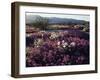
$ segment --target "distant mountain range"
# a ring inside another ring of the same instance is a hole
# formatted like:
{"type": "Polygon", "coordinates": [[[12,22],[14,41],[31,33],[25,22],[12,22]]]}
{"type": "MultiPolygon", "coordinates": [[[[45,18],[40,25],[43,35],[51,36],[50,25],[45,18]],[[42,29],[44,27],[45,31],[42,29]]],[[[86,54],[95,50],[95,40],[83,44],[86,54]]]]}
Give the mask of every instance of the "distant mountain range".
{"type": "MultiPolygon", "coordinates": [[[[76,24],[84,24],[82,23],[86,22],[88,21],[74,19],[69,18],[65,18],[51,17],[44,17],[48,19],[48,23],[51,24],[67,24],[71,23],[76,24]]],[[[26,16],[26,24],[32,24],[38,17],[42,17],[37,15],[32,16],[34,15],[30,15],[26,16]]]]}

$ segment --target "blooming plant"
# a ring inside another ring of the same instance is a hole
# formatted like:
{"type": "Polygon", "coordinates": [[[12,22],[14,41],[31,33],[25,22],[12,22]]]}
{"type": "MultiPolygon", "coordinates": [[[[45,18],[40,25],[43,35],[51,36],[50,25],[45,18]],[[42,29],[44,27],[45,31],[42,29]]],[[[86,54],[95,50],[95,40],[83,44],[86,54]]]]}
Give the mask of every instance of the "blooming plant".
{"type": "Polygon", "coordinates": [[[26,44],[26,51],[27,49],[26,54],[27,52],[26,57],[26,65],[27,67],[44,66],[49,66],[66,65],[74,65],[85,64],[89,64],[89,40],[85,37],[82,38],[82,36],[71,33],[67,31],[66,33],[66,31],[62,31],[62,32],[58,30],[59,31],[53,32],[48,32],[48,31],[44,33],[42,32],[43,33],[36,32],[38,33],[34,33],[30,36],[27,36],[26,39],[27,39],[26,44]]]}

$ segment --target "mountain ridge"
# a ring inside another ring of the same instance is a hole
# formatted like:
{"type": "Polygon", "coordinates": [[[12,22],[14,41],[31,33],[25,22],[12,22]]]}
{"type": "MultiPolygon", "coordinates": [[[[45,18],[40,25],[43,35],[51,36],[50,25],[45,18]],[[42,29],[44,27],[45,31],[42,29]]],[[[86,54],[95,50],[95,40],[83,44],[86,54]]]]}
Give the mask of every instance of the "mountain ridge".
{"type": "MultiPolygon", "coordinates": [[[[66,24],[70,23],[75,24],[84,24],[82,23],[87,22],[89,21],[75,19],[71,18],[66,18],[52,17],[44,17],[42,18],[47,18],[48,19],[48,23],[51,24],[66,24]]],[[[36,15],[34,16],[30,15],[28,16],[26,16],[26,24],[31,24],[35,21],[36,21],[37,18],[42,16],[36,15]]]]}

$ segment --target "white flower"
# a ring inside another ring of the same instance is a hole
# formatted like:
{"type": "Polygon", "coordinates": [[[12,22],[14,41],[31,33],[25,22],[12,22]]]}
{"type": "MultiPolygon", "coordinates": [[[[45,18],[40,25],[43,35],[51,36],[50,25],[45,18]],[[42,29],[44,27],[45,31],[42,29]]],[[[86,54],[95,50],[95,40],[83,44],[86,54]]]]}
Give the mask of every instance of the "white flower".
{"type": "Polygon", "coordinates": [[[26,37],[29,37],[33,34],[26,34],[26,37]]]}
{"type": "Polygon", "coordinates": [[[60,45],[60,41],[56,43],[58,44],[57,45],[59,46],[60,45]]]}
{"type": "Polygon", "coordinates": [[[37,47],[39,47],[43,42],[43,40],[42,39],[38,39],[34,41],[34,45],[37,47]]]}
{"type": "Polygon", "coordinates": [[[42,38],[44,35],[45,34],[42,34],[42,38]]]}
{"type": "Polygon", "coordinates": [[[62,40],[62,44],[63,43],[66,41],[62,40]]]}
{"type": "Polygon", "coordinates": [[[62,45],[64,48],[69,45],[68,44],[67,42],[63,42],[62,45]]]}
{"type": "Polygon", "coordinates": [[[73,47],[77,45],[76,44],[75,42],[71,42],[70,45],[71,46],[73,47]]]}
{"type": "Polygon", "coordinates": [[[35,46],[38,47],[40,46],[35,46]]]}
{"type": "Polygon", "coordinates": [[[67,45],[63,45],[64,49],[66,46],[67,45]]]}
{"type": "Polygon", "coordinates": [[[64,45],[68,46],[68,43],[66,42],[65,41],[64,45]]]}
{"type": "Polygon", "coordinates": [[[50,39],[54,39],[58,37],[58,35],[54,32],[52,32],[50,38],[50,39]]]}

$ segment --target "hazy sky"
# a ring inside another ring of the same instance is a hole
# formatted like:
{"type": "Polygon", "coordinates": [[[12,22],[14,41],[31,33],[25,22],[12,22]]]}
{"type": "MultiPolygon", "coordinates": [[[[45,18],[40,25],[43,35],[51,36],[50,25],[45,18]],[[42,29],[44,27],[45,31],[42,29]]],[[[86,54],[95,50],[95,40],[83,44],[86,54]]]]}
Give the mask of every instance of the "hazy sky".
{"type": "Polygon", "coordinates": [[[65,18],[69,18],[81,20],[90,21],[90,16],[88,15],[76,14],[66,14],[68,13],[64,14],[60,14],[56,13],[58,14],[52,13],[36,13],[32,12],[30,13],[31,12],[26,13],[26,16],[32,15],[30,16],[34,15],[32,16],[39,15],[43,17],[52,17],[65,18]]]}

